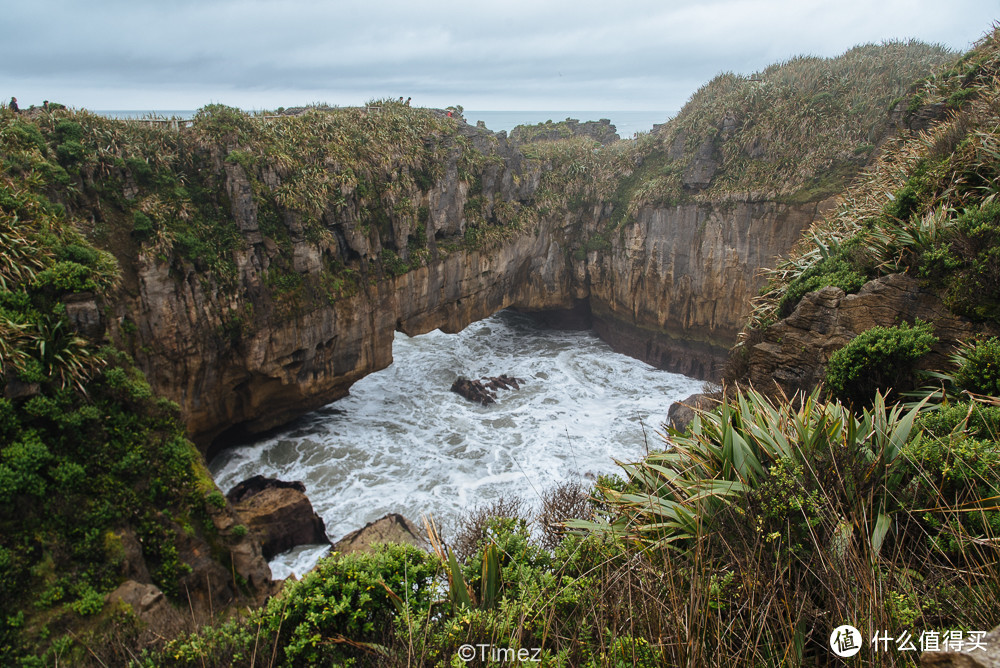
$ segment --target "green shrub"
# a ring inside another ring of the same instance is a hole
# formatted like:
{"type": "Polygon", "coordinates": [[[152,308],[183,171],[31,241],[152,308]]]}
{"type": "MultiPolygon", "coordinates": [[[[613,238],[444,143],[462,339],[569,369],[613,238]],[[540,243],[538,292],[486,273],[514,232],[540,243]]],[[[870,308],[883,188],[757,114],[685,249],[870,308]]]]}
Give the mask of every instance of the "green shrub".
{"type": "Polygon", "coordinates": [[[99,254],[97,250],[91,247],[78,244],[68,244],[61,249],[59,254],[61,259],[77,263],[85,266],[90,267],[96,264],[99,258],[99,254]]]}
{"type": "Polygon", "coordinates": [[[63,164],[70,165],[82,160],[85,154],[85,147],[79,142],[74,140],[70,140],[56,146],[56,155],[63,164]]]}
{"type": "Polygon", "coordinates": [[[826,374],[827,386],[833,396],[857,406],[870,405],[876,391],[900,392],[913,388],[913,364],[929,352],[932,346],[938,340],[933,334],[932,324],[917,321],[912,327],[905,323],[897,327],[874,327],[860,334],[830,357],[826,374]]]}
{"type": "Polygon", "coordinates": [[[978,320],[992,320],[1000,318],[1000,201],[977,208],[967,210],[960,215],[956,221],[955,231],[949,240],[947,251],[951,259],[952,270],[945,279],[948,290],[946,302],[956,313],[978,320]]]}
{"type": "Polygon", "coordinates": [[[371,642],[384,643],[391,635],[399,601],[418,619],[425,616],[437,594],[433,582],[441,567],[437,558],[416,547],[390,544],[377,547],[373,553],[335,554],[323,560],[300,582],[287,586],[283,595],[270,600],[265,617],[267,628],[278,637],[284,652],[285,666],[342,665],[345,660],[358,655],[360,651],[337,640],[348,638],[355,643],[371,642]]]}
{"type": "Polygon", "coordinates": [[[943,438],[958,430],[972,437],[982,438],[992,440],[1000,440],[1000,407],[985,406],[977,402],[966,401],[947,406],[943,406],[935,410],[922,413],[919,420],[920,427],[932,435],[943,438]]]}
{"type": "Polygon", "coordinates": [[[1000,339],[993,337],[987,340],[973,343],[966,347],[960,355],[963,361],[954,376],[956,382],[962,389],[978,394],[983,394],[996,397],[1000,395],[1000,339]]]}
{"type": "Polygon", "coordinates": [[[68,140],[73,140],[78,141],[82,139],[84,134],[83,128],[80,123],[69,120],[63,120],[56,124],[55,129],[55,133],[58,139],[64,142],[68,140]]]}
{"type": "Polygon", "coordinates": [[[140,211],[133,212],[133,223],[132,232],[137,238],[144,239],[149,238],[153,232],[155,227],[153,222],[150,218],[140,211]]]}
{"type": "Polygon", "coordinates": [[[74,293],[96,291],[98,287],[92,276],[92,272],[90,268],[76,262],[67,260],[58,262],[38,274],[35,278],[34,285],[36,289],[43,290],[50,288],[57,293],[74,293]]]}
{"type": "Polygon", "coordinates": [[[849,293],[857,292],[868,280],[874,269],[872,261],[861,247],[858,241],[853,240],[843,243],[828,257],[803,272],[789,284],[778,305],[778,317],[786,317],[792,313],[804,295],[828,286],[835,286],[849,293]]]}

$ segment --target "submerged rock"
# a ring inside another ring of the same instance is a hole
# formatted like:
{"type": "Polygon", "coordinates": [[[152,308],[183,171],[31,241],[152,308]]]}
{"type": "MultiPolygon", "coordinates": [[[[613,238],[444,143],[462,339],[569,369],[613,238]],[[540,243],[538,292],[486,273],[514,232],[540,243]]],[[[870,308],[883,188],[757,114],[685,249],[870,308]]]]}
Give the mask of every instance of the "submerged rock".
{"type": "Polygon", "coordinates": [[[228,493],[227,497],[246,525],[260,540],[264,557],[268,559],[295,546],[306,544],[330,544],[323,520],[315,512],[305,492],[305,486],[300,481],[288,482],[257,475],[239,484],[228,493]]]}

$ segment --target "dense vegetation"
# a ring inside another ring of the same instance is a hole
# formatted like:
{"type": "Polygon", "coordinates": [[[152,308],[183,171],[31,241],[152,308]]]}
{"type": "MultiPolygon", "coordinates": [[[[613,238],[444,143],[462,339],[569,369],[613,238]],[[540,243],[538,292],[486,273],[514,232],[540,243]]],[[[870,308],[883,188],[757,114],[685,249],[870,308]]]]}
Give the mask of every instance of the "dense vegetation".
{"type": "Polygon", "coordinates": [[[995,322],[1000,313],[1000,273],[997,262],[1000,212],[996,201],[1000,171],[998,123],[1000,119],[995,78],[1000,72],[1000,38],[994,31],[951,68],[917,83],[912,97],[898,104],[905,118],[923,110],[942,119],[925,133],[905,135],[891,141],[873,168],[846,195],[840,208],[826,219],[817,223],[793,254],[773,271],[751,318],[750,328],[759,328],[789,314],[805,293],[830,284],[854,293],[870,278],[903,271],[926,280],[929,287],[940,291],[953,312],[981,322],[995,322]]]}
{"type": "Polygon", "coordinates": [[[905,93],[915,79],[928,75],[932,67],[952,62],[955,56],[945,49],[916,42],[895,42],[857,47],[836,58],[799,57],[748,76],[723,73],[698,90],[678,115],[656,133],[640,135],[636,141],[616,143],[604,147],[585,137],[570,137],[560,142],[542,141],[523,147],[526,153],[551,163],[555,168],[543,178],[543,198],[574,207],[611,201],[615,208],[611,218],[616,225],[631,219],[642,206],[677,204],[691,199],[716,202],[729,197],[805,202],[817,201],[836,194],[868,163],[890,128],[886,110],[905,93]],[[711,184],[695,186],[688,173],[700,162],[714,164],[711,184]]]}
{"type": "Polygon", "coordinates": [[[15,665],[22,653],[42,655],[28,666],[82,660],[84,651],[69,633],[103,653],[106,628],[124,623],[105,604],[105,594],[120,585],[128,553],[126,543],[139,541],[141,558],[156,585],[175,600],[183,600],[179,581],[190,569],[179,559],[177,543],[182,534],[198,535],[215,544],[221,540],[208,517],[206,505],[217,492],[194,446],[186,439],[174,405],[156,397],[128,356],[83,335],[70,309],[84,302],[96,311],[95,296],[108,294],[118,279],[118,267],[112,255],[98,250],[77,231],[86,227],[49,196],[58,184],[68,183],[79,168],[79,125],[67,120],[43,129],[4,113],[0,121],[0,241],[0,386],[5,389],[0,411],[0,664],[15,665]]]}

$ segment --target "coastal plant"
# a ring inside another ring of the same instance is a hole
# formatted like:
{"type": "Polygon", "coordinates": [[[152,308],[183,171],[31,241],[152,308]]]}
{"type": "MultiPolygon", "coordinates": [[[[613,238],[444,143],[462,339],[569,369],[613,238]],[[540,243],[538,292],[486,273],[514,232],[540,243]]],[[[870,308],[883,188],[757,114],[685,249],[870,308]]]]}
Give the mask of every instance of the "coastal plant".
{"type": "MultiPolygon", "coordinates": [[[[933,628],[944,619],[957,619],[975,611],[966,624],[989,624],[970,603],[994,609],[995,546],[992,541],[997,534],[995,442],[969,440],[963,435],[922,434],[919,407],[886,406],[881,396],[858,416],[836,402],[823,402],[817,392],[791,402],[770,400],[751,392],[735,392],[721,408],[699,414],[687,431],[665,433],[667,450],[625,467],[628,485],[598,489],[610,513],[606,521],[574,522],[570,525],[620,537],[651,555],[663,554],[662,574],[671,579],[660,600],[672,601],[674,615],[687,620],[671,655],[710,665],[803,665],[828,656],[828,635],[837,620],[871,628],[933,628]],[[966,569],[959,579],[952,575],[957,564],[966,569]]],[[[905,656],[874,657],[872,666],[905,656]]]]}
{"type": "Polygon", "coordinates": [[[886,141],[873,166],[861,174],[844,194],[838,207],[814,223],[789,255],[765,273],[766,287],[756,299],[744,336],[787,314],[788,292],[798,279],[828,259],[824,249],[852,240],[871,254],[874,269],[867,272],[868,279],[889,273],[907,272],[925,278],[944,295],[945,302],[953,312],[979,321],[995,318],[1000,297],[996,283],[997,177],[1000,173],[1000,147],[996,79],[1000,74],[1000,32],[992,31],[952,67],[932,73],[908,93],[913,112],[939,102],[943,104],[958,90],[964,91],[961,104],[951,113],[943,114],[925,132],[906,134],[886,141]]]}
{"type": "Polygon", "coordinates": [[[914,364],[930,352],[932,347],[938,340],[933,334],[933,325],[917,321],[912,327],[906,323],[893,327],[873,327],[861,333],[831,355],[826,372],[826,383],[831,394],[841,400],[856,406],[863,406],[871,402],[876,391],[888,394],[904,391],[914,387],[913,372],[914,364]]]}

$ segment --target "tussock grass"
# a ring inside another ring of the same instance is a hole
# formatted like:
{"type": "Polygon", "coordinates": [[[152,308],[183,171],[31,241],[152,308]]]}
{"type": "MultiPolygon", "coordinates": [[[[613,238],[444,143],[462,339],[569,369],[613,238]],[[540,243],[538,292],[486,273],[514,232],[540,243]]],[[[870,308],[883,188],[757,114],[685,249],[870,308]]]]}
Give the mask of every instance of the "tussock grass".
{"type": "Polygon", "coordinates": [[[829,258],[837,256],[847,244],[866,249],[861,259],[851,260],[869,279],[881,274],[918,270],[925,253],[950,242],[947,234],[964,211],[984,208],[996,201],[998,190],[996,178],[1000,170],[1000,38],[996,30],[985,37],[953,67],[921,82],[913,96],[917,110],[928,104],[942,103],[942,120],[924,132],[889,139],[876,163],[842,196],[841,204],[828,216],[814,224],[787,258],[766,273],[768,283],[755,303],[746,329],[760,329],[783,315],[780,303],[794,282],[829,258]],[[945,103],[958,89],[969,92],[956,107],[945,103]]]}

